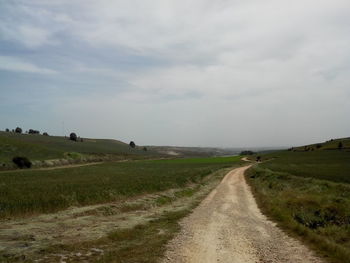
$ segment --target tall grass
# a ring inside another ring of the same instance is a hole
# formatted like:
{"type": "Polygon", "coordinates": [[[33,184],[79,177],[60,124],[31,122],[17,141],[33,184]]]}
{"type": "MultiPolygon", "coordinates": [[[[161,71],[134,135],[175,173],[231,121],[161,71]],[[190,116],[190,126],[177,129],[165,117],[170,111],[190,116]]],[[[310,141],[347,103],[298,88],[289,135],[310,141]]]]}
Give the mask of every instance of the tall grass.
{"type": "Polygon", "coordinates": [[[350,185],[345,183],[336,183],[329,181],[296,176],[283,172],[272,171],[266,168],[265,164],[260,167],[255,167],[249,170],[247,174],[247,180],[251,185],[260,206],[264,212],[278,222],[281,227],[304,240],[312,247],[328,258],[333,262],[350,262],[350,185]]]}

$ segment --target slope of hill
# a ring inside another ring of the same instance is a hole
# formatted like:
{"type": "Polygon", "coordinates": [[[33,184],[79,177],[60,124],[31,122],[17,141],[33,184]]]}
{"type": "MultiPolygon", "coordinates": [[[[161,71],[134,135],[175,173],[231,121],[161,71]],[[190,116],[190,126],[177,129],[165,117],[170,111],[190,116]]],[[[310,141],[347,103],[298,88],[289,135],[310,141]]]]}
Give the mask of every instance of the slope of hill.
{"type": "Polygon", "coordinates": [[[132,148],[127,144],[116,140],[100,139],[92,139],[84,138],[82,142],[78,142],[72,141],[65,137],[53,136],[46,136],[34,134],[20,134],[9,132],[0,132],[0,163],[9,164],[14,156],[24,156],[32,160],[44,160],[65,158],[70,153],[76,153],[88,155],[127,155],[142,156],[156,154],[155,152],[150,151],[146,151],[141,147],[132,148]]]}

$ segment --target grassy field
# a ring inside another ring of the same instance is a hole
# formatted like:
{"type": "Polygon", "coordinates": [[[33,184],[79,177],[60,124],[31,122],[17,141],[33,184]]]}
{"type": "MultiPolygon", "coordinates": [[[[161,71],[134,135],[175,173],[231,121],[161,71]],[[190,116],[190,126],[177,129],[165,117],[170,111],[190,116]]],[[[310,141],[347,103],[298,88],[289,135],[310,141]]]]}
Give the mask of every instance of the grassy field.
{"type": "Polygon", "coordinates": [[[104,155],[108,154],[115,155],[151,155],[156,153],[149,151],[144,151],[142,147],[131,148],[128,144],[116,140],[98,139],[92,139],[84,138],[83,142],[74,142],[65,137],[22,134],[3,132],[0,131],[0,163],[11,163],[12,158],[15,156],[24,156],[32,160],[42,160],[64,158],[66,157],[66,153],[76,152],[82,154],[91,154],[104,155]]]}
{"type": "Polygon", "coordinates": [[[117,200],[136,195],[155,192],[177,187],[182,187],[189,183],[199,181],[207,175],[219,169],[239,163],[239,157],[224,157],[222,158],[201,158],[174,160],[136,161],[113,163],[106,163],[97,165],[64,169],[33,171],[28,170],[4,173],[0,173],[0,218],[52,212],[74,205],[80,206],[117,200]]]}
{"type": "Polygon", "coordinates": [[[250,169],[247,175],[247,180],[252,187],[262,210],[269,216],[278,222],[282,228],[304,240],[313,248],[321,253],[332,262],[350,262],[350,152],[343,150],[316,150],[312,151],[284,151],[261,155],[267,161],[250,169]]]}
{"type": "Polygon", "coordinates": [[[260,164],[261,167],[275,171],[286,172],[297,176],[310,177],[329,180],[336,182],[341,182],[350,183],[350,151],[328,150],[322,150],[320,151],[294,152],[288,151],[283,151],[275,153],[271,153],[263,156],[264,160],[268,158],[273,160],[260,164]]]}

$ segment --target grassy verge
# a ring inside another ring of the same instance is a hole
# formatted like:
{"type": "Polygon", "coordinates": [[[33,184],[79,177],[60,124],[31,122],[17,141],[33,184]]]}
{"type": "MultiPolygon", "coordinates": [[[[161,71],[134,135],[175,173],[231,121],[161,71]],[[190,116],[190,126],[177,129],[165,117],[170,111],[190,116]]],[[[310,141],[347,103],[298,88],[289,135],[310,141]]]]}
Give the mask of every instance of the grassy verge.
{"type": "Polygon", "coordinates": [[[246,176],[248,182],[251,186],[259,205],[263,212],[277,222],[284,229],[288,232],[302,239],[314,249],[333,262],[343,263],[350,262],[350,185],[311,178],[296,176],[283,172],[273,171],[265,167],[256,167],[249,169],[246,176]]]}
{"type": "Polygon", "coordinates": [[[217,170],[239,163],[239,157],[229,158],[201,158],[177,160],[139,161],[135,162],[107,163],[98,165],[54,170],[30,171],[19,171],[8,173],[0,173],[0,218],[53,212],[73,206],[81,206],[125,199],[132,196],[162,191],[172,188],[177,188],[200,181],[209,174],[217,170]]]}

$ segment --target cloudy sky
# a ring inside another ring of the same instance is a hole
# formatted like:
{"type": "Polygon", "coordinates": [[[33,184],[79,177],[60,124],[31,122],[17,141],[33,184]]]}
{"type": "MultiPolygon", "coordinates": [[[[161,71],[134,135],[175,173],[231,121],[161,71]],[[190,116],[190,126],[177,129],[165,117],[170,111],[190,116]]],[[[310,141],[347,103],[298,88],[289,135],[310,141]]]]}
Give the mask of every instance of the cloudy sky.
{"type": "Polygon", "coordinates": [[[350,0],[190,0],[30,0],[0,1],[0,129],[20,127],[27,129],[32,128],[58,135],[74,131],[84,137],[113,138],[125,141],[134,140],[139,144],[203,146],[265,146],[298,145],[325,140],[330,138],[350,136],[350,0]]]}

